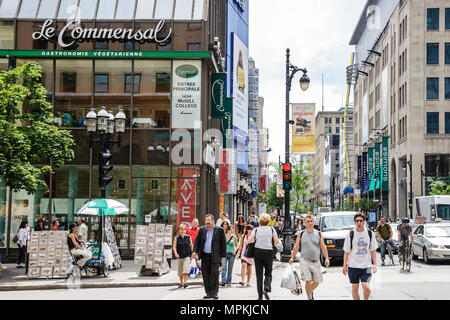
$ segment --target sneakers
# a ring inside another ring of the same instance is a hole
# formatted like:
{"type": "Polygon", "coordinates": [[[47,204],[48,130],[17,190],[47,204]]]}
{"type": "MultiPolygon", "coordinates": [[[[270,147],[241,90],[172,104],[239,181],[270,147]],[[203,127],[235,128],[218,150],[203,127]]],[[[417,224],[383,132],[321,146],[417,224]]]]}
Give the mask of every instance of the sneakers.
{"type": "Polygon", "coordinates": [[[385,261],[383,260],[382,259],[381,266],[385,266],[385,261]]]}

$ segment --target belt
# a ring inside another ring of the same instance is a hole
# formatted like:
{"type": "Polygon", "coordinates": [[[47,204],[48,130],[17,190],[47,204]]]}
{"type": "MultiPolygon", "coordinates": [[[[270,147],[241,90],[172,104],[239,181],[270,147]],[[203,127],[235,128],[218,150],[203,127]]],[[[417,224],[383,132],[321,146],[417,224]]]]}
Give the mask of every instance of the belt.
{"type": "Polygon", "coordinates": [[[302,259],[304,260],[311,263],[316,263],[320,260],[310,260],[303,258],[302,259]]]}

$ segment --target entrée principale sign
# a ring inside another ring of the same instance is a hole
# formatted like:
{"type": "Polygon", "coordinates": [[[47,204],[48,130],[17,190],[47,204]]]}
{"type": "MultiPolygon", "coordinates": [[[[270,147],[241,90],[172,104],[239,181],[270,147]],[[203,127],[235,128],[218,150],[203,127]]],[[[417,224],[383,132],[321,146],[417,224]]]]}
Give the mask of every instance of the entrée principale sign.
{"type": "Polygon", "coordinates": [[[136,31],[132,29],[118,28],[114,29],[110,28],[84,28],[80,26],[79,20],[71,20],[62,28],[60,32],[55,28],[53,19],[48,19],[43,24],[40,31],[36,31],[31,35],[34,40],[46,39],[44,40],[51,40],[57,36],[58,42],[62,48],[66,48],[72,46],[76,41],[99,40],[145,41],[151,42],[155,42],[159,44],[165,44],[171,40],[173,30],[171,27],[166,35],[161,35],[165,25],[165,20],[163,19],[159,21],[155,28],[151,28],[144,31],[140,29],[136,31]],[[67,40],[67,35],[70,35],[69,40],[67,40]]]}

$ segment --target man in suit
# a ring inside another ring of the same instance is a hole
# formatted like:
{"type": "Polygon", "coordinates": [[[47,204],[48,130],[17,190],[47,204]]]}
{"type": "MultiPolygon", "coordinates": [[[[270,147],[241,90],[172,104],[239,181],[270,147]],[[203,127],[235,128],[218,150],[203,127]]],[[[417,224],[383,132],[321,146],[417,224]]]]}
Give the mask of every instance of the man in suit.
{"type": "Polygon", "coordinates": [[[221,265],[221,260],[226,259],[226,239],[224,230],[220,227],[215,226],[214,221],[214,217],[209,214],[205,218],[205,226],[200,228],[194,244],[194,251],[192,258],[201,260],[203,280],[206,294],[203,299],[218,299],[219,279],[219,269],[221,265]]]}

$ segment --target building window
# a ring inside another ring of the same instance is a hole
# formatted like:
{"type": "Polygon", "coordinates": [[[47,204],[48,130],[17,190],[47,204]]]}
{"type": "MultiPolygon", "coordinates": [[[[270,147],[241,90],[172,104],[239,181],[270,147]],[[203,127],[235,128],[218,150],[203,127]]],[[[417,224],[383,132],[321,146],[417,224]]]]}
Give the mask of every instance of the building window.
{"type": "Polygon", "coordinates": [[[188,43],[187,46],[187,50],[190,51],[200,51],[201,49],[201,44],[199,43],[188,43]]]}
{"type": "Polygon", "coordinates": [[[168,73],[156,73],[156,83],[155,92],[158,93],[163,93],[170,92],[170,74],[168,73]]]}
{"type": "Polygon", "coordinates": [[[427,10],[427,30],[439,30],[439,8],[430,8],[428,9],[427,10]]]}
{"type": "Polygon", "coordinates": [[[336,118],[336,124],[340,124],[340,118],[336,118]]]}
{"type": "Polygon", "coordinates": [[[446,8],[445,11],[445,29],[449,30],[450,28],[450,8],[446,8]]]}
{"type": "Polygon", "coordinates": [[[108,92],[109,90],[109,75],[107,74],[96,74],[95,77],[95,92],[104,93],[108,92]]]}
{"type": "Polygon", "coordinates": [[[439,43],[428,43],[427,46],[427,64],[439,64],[439,43]]]}
{"type": "Polygon", "coordinates": [[[439,113],[437,112],[428,112],[427,115],[427,134],[439,134],[439,113]]]}
{"type": "Polygon", "coordinates": [[[336,134],[339,134],[340,132],[340,127],[336,127],[336,134]]]}
{"type": "MultiPolygon", "coordinates": [[[[134,93],[139,93],[140,91],[141,74],[135,74],[134,77],[134,93]]],[[[132,82],[131,84],[132,75],[130,74],[126,74],[125,77],[125,92],[131,92],[132,90],[132,82]]]]}
{"type": "Polygon", "coordinates": [[[77,73],[75,72],[64,72],[62,73],[63,87],[63,92],[76,92],[76,81],[77,73]]]}
{"type": "Polygon", "coordinates": [[[445,64],[450,64],[450,43],[446,43],[445,46],[445,64]]]}
{"type": "Polygon", "coordinates": [[[439,78],[427,78],[427,99],[430,100],[434,100],[439,99],[439,78]]]}
{"type": "Polygon", "coordinates": [[[124,42],[124,50],[127,51],[139,51],[140,49],[140,47],[139,42],[135,41],[134,40],[134,44],[133,41],[128,41],[124,42]]]}
{"type": "Polygon", "coordinates": [[[445,134],[450,134],[450,112],[446,112],[445,115],[445,134]]]}
{"type": "Polygon", "coordinates": [[[448,78],[445,78],[445,99],[450,99],[450,78],[446,77],[448,78]]]}

